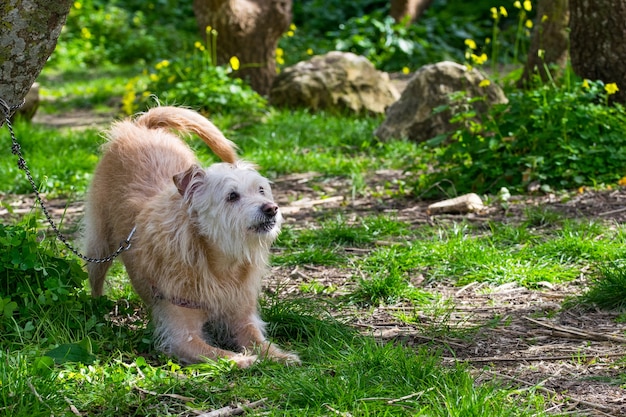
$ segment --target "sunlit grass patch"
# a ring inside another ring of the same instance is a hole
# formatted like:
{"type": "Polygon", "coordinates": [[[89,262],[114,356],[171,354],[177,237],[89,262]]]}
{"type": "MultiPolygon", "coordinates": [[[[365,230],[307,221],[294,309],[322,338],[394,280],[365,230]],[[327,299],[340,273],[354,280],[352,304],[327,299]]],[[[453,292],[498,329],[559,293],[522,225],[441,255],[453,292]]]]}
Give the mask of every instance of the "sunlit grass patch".
{"type": "MultiPolygon", "coordinates": [[[[13,126],[16,138],[21,147],[21,152],[31,172],[36,185],[44,192],[54,195],[70,195],[74,193],[81,195],[85,191],[98,160],[99,147],[104,141],[97,130],[84,130],[78,131],[67,129],[53,129],[21,121],[17,121],[13,126]]],[[[16,155],[9,154],[0,160],[0,177],[1,191],[10,193],[29,194],[33,191],[24,172],[18,168],[18,159],[16,155]]],[[[0,132],[0,140],[9,148],[11,141],[8,129],[2,128],[0,132]]]]}

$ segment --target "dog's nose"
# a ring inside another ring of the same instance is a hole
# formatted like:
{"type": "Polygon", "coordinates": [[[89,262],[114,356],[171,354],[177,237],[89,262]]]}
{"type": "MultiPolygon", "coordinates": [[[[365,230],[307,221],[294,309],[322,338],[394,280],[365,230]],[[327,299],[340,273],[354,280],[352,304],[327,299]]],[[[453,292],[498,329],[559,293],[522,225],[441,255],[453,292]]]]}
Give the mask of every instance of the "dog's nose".
{"type": "Polygon", "coordinates": [[[275,216],[278,210],[278,205],[274,203],[264,203],[261,207],[261,211],[266,215],[270,217],[271,217],[275,216]]]}

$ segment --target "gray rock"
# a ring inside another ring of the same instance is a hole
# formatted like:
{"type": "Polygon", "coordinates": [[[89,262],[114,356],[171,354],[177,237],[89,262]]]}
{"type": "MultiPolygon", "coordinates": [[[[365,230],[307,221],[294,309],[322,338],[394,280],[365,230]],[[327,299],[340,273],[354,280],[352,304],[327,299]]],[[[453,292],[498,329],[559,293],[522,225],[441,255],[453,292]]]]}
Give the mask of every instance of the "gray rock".
{"type": "Polygon", "coordinates": [[[403,92],[399,100],[388,108],[384,122],[373,133],[382,140],[393,138],[407,138],[418,142],[422,142],[439,135],[447,133],[459,127],[450,123],[452,113],[450,109],[434,113],[433,110],[448,105],[453,109],[457,106],[470,106],[479,114],[484,114],[493,104],[509,102],[501,88],[491,81],[488,86],[480,86],[481,81],[486,80],[485,75],[475,69],[469,70],[463,65],[451,62],[442,62],[422,67],[415,73],[403,92]],[[470,103],[466,100],[456,102],[450,99],[450,95],[456,92],[465,92],[467,98],[478,97],[486,98],[470,103]]]}
{"type": "Polygon", "coordinates": [[[334,112],[345,112],[379,114],[384,113],[386,108],[399,98],[399,94],[390,81],[386,73],[378,71],[366,58],[350,53],[334,51],[324,55],[316,56],[309,60],[284,69],[275,79],[271,88],[269,100],[272,105],[284,107],[302,107],[314,110],[326,110],[334,112]]]}

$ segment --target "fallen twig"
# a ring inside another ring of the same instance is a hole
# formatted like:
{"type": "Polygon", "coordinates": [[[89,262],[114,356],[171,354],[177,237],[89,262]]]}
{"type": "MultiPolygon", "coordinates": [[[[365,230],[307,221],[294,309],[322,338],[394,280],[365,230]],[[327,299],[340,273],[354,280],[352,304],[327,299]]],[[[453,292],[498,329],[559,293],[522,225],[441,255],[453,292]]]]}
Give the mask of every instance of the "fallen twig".
{"type": "Polygon", "coordinates": [[[268,398],[263,398],[257,401],[253,402],[246,405],[233,407],[229,406],[223,407],[222,408],[205,413],[199,414],[198,417],[225,417],[245,414],[246,410],[258,408],[262,406],[268,398]]]}
{"type": "Polygon", "coordinates": [[[586,340],[605,341],[613,341],[621,343],[626,343],[626,338],[589,331],[585,331],[567,326],[556,325],[533,319],[529,317],[525,316],[524,318],[529,321],[538,325],[557,331],[572,335],[578,338],[582,338],[586,340]]]}
{"type": "Polygon", "coordinates": [[[167,397],[183,401],[190,402],[195,401],[195,398],[192,397],[188,397],[176,394],[163,393],[159,393],[141,388],[137,386],[133,386],[134,389],[145,394],[162,397],[167,397]]]}
{"type": "MultiPolygon", "coordinates": [[[[462,359],[454,358],[443,358],[450,361],[465,361],[473,363],[494,362],[522,362],[527,361],[531,362],[542,361],[571,360],[579,353],[572,353],[571,355],[549,356],[514,357],[479,357],[462,359]]],[[[612,357],[621,357],[626,356],[626,353],[622,352],[623,353],[609,353],[596,355],[592,355],[593,358],[612,357]]]]}
{"type": "Polygon", "coordinates": [[[75,415],[78,416],[82,416],[82,415],[79,410],[75,407],[69,398],[65,397],[64,396],[64,400],[68,403],[70,407],[70,411],[75,415]]]}
{"type": "Polygon", "coordinates": [[[324,406],[332,412],[343,417],[352,417],[352,415],[348,412],[342,412],[338,410],[334,409],[334,408],[327,404],[323,404],[324,406]]]}

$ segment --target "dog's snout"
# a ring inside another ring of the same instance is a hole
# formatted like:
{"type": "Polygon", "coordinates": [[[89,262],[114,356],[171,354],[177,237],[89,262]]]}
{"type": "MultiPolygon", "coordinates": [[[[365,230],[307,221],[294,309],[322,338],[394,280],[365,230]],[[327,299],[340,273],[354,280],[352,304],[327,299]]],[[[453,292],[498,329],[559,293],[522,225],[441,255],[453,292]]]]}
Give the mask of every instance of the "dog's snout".
{"type": "Polygon", "coordinates": [[[261,211],[267,216],[272,217],[276,215],[278,211],[278,205],[274,203],[271,203],[267,202],[269,203],[264,203],[261,207],[261,211]]]}

